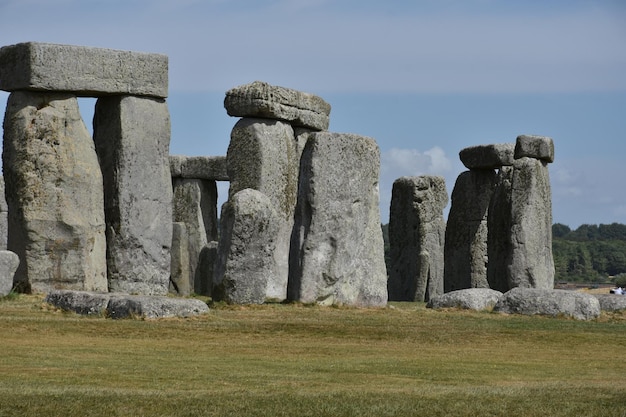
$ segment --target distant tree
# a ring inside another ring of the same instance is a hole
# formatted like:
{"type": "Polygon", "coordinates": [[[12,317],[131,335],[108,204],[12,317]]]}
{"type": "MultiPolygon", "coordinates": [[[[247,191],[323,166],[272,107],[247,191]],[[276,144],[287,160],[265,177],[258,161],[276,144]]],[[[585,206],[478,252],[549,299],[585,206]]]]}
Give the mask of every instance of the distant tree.
{"type": "Polygon", "coordinates": [[[570,227],[566,225],[559,223],[557,223],[552,225],[552,234],[554,238],[562,238],[569,234],[571,231],[570,227]]]}
{"type": "Polygon", "coordinates": [[[570,240],[580,241],[583,242],[590,241],[598,239],[600,235],[598,226],[596,225],[583,224],[569,234],[567,237],[570,240]]]}

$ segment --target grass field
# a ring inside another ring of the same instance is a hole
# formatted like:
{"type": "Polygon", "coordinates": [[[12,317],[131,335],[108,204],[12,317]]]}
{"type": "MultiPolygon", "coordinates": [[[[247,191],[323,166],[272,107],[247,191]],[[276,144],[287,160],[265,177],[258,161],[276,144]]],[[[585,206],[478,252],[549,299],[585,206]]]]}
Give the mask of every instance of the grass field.
{"type": "Polygon", "coordinates": [[[607,315],[590,322],[538,317],[510,316],[486,312],[432,311],[420,303],[392,304],[391,308],[375,309],[340,308],[274,304],[251,307],[216,306],[207,316],[189,319],[139,320],[114,320],[60,312],[44,304],[39,296],[21,296],[0,301],[0,416],[444,416],[626,416],[626,313],[607,315]]]}

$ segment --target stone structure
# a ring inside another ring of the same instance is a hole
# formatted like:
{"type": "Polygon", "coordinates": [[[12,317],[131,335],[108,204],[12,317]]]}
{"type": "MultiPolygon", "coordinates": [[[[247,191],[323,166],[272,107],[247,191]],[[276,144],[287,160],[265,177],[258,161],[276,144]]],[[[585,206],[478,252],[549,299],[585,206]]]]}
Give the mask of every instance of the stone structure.
{"type": "Polygon", "coordinates": [[[502,295],[501,292],[487,288],[468,288],[454,291],[438,296],[428,302],[427,307],[435,309],[450,308],[469,309],[478,311],[485,310],[492,310],[502,295]]]}
{"type": "Polygon", "coordinates": [[[5,196],[5,188],[4,177],[0,175],[0,250],[6,250],[8,242],[8,207],[5,196]]]}
{"type": "Polygon", "coordinates": [[[10,293],[13,288],[13,281],[14,275],[19,265],[20,261],[19,257],[13,252],[5,250],[0,250],[0,297],[6,296],[10,293]]]}
{"type": "Polygon", "coordinates": [[[488,260],[487,271],[487,279],[490,288],[503,292],[507,291],[511,288],[509,283],[507,262],[509,255],[512,251],[512,243],[509,235],[511,228],[511,197],[512,191],[511,184],[513,172],[513,166],[503,166],[498,172],[496,180],[496,186],[489,205],[487,221],[488,234],[487,247],[488,260]]]}
{"type": "Polygon", "coordinates": [[[149,294],[164,294],[167,290],[170,271],[171,217],[172,192],[168,158],[170,129],[167,108],[164,98],[167,94],[167,57],[163,55],[39,43],[25,43],[0,48],[0,89],[11,92],[5,117],[4,148],[4,169],[9,217],[8,247],[16,252],[22,261],[14,279],[22,290],[47,291],[56,287],[89,290],[116,290],[149,294]],[[76,96],[98,97],[94,130],[95,148],[78,113],[76,96]]]}
{"type": "Polygon", "coordinates": [[[307,303],[382,306],[387,302],[387,281],[378,203],[379,149],[373,139],[356,135],[321,132],[310,134],[301,159],[298,197],[293,234],[289,289],[290,299],[307,303]]]}
{"type": "Polygon", "coordinates": [[[580,320],[588,320],[596,318],[600,315],[601,311],[599,301],[594,295],[573,291],[553,289],[545,289],[516,287],[505,293],[498,301],[494,307],[494,311],[502,313],[510,313],[529,315],[544,315],[554,317],[561,316],[574,318],[580,320]]]}
{"type": "Polygon", "coordinates": [[[172,236],[171,259],[170,292],[184,296],[188,296],[192,294],[191,285],[191,277],[194,277],[190,273],[190,260],[189,241],[186,224],[183,222],[173,222],[172,236]]]}
{"type": "Polygon", "coordinates": [[[444,177],[428,176],[402,177],[393,183],[389,225],[390,265],[388,285],[389,301],[427,301],[444,292],[444,242],[446,225],[443,216],[443,210],[449,201],[444,177]]]}

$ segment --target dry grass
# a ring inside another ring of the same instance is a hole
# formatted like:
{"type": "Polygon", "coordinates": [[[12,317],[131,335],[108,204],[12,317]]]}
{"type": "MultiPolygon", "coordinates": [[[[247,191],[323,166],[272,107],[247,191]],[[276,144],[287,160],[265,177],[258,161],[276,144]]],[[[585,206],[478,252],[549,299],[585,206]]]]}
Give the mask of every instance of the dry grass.
{"type": "Polygon", "coordinates": [[[338,416],[500,416],[626,416],[626,313],[606,315],[593,322],[455,311],[430,311],[422,304],[400,303],[386,309],[327,308],[276,304],[253,307],[218,307],[202,318],[149,321],[91,318],[60,312],[43,305],[39,297],[24,296],[0,303],[0,416],[338,416]]]}

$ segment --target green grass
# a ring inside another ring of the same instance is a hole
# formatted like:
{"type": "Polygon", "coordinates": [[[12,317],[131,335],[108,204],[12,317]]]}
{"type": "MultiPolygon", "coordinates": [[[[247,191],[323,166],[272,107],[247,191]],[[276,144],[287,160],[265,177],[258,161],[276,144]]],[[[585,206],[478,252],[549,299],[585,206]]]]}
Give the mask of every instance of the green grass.
{"type": "Polygon", "coordinates": [[[391,309],[330,308],[274,304],[251,307],[218,306],[205,316],[191,319],[139,320],[114,320],[63,313],[43,304],[40,297],[20,296],[0,301],[0,416],[424,416],[626,416],[626,313],[607,315],[590,322],[549,318],[501,315],[487,312],[432,311],[417,303],[394,303],[391,309]]]}

